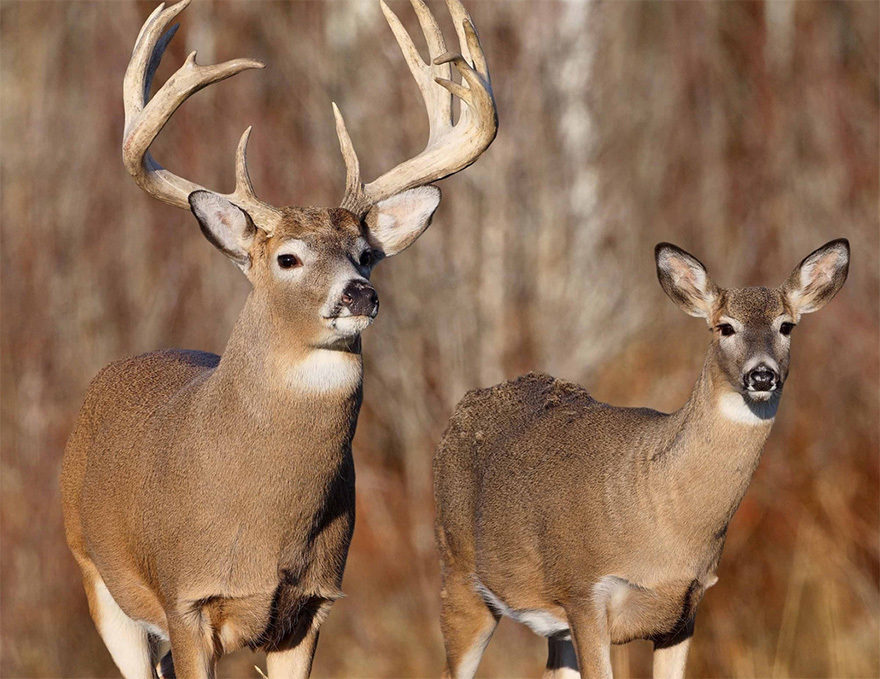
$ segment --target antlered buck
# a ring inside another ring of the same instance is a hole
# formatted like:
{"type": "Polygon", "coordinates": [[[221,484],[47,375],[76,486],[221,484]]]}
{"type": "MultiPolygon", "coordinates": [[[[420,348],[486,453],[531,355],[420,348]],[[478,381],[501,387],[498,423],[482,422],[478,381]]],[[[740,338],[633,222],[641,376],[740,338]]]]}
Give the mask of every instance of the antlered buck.
{"type": "Polygon", "coordinates": [[[807,256],[779,288],[719,289],[697,259],[669,243],[656,246],[656,265],[661,287],[684,312],[705,319],[713,333],[704,367],[688,402],[678,411],[668,415],[645,408],[618,408],[596,401],[580,386],[537,373],[469,394],[460,402],[439,446],[433,467],[437,515],[436,530],[443,580],[442,625],[450,677],[472,677],[501,615],[523,622],[549,641],[547,675],[559,677],[579,670],[588,678],[611,678],[610,645],[643,638],[654,642],[654,677],[669,679],[682,677],[696,608],[706,589],[714,584],[727,528],[749,485],[772,425],[789,367],[790,334],[802,315],[820,309],[839,291],[847,276],[850,250],[846,240],[834,240],[807,256]]]}
{"type": "Polygon", "coordinates": [[[363,391],[360,334],[376,316],[379,300],[368,279],[375,263],[408,247],[428,226],[441,196],[429,183],[460,171],[475,161],[496,137],[497,117],[485,59],[471,19],[458,0],[446,0],[460,41],[460,54],[449,53],[435,20],[421,0],[411,0],[431,53],[425,64],[397,17],[382,2],[382,8],[424,99],[431,129],[426,150],[364,185],[353,146],[335,104],[336,127],[347,168],[346,193],[340,208],[274,207],[256,198],[246,167],[247,130],[236,152],[236,190],[228,196],[209,191],[158,166],[147,149],[183,100],[201,88],[262,63],[242,58],[212,66],[197,65],[194,52],[150,100],[151,79],[177,26],[164,30],[189,1],[166,8],[159,6],[147,20],[138,36],[124,80],[125,128],[122,159],[138,185],[150,195],[173,206],[192,209],[205,236],[243,271],[253,286],[222,357],[195,351],[160,351],[110,364],[93,380],[64,455],[62,495],[68,543],[82,571],[92,617],[117,666],[128,679],[156,677],[156,641],[170,639],[171,651],[159,664],[161,676],[210,677],[221,654],[246,646],[267,650],[269,677],[307,677],[321,624],[338,596],[354,522],[354,470],[351,447],[363,391]],[[453,123],[453,95],[463,101],[459,118],[453,123]],[[461,75],[461,83],[452,81],[452,66],[461,75]]]}

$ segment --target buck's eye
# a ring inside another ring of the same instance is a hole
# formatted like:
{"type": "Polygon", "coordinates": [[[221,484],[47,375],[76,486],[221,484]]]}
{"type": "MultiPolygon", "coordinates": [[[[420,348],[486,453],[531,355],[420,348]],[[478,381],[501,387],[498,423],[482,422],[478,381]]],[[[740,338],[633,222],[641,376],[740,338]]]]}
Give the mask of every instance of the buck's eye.
{"type": "Polygon", "coordinates": [[[279,255],[277,259],[279,267],[283,269],[289,269],[297,267],[302,265],[301,261],[295,255],[289,254],[283,254],[279,255]]]}
{"type": "Polygon", "coordinates": [[[733,326],[727,323],[722,323],[715,327],[722,336],[727,337],[735,334],[735,330],[734,330],[733,326]]]}
{"type": "Polygon", "coordinates": [[[363,252],[360,257],[359,261],[360,267],[368,267],[372,265],[373,261],[373,255],[372,251],[368,249],[363,252]]]}
{"type": "Polygon", "coordinates": [[[789,336],[796,324],[789,322],[783,322],[780,327],[780,333],[785,336],[789,336]]]}

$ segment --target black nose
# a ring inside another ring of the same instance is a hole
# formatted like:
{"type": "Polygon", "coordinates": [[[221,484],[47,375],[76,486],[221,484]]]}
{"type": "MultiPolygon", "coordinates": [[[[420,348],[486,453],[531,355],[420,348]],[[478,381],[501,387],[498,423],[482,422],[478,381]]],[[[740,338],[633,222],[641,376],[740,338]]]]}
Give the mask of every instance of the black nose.
{"type": "Polygon", "coordinates": [[[777,372],[765,364],[759,364],[748,373],[744,379],[745,385],[748,390],[755,391],[771,391],[776,387],[779,380],[779,376],[777,372]]]}
{"type": "Polygon", "coordinates": [[[349,282],[343,291],[341,298],[342,305],[350,310],[351,314],[357,316],[361,315],[373,317],[377,314],[379,301],[377,293],[374,288],[365,281],[359,280],[355,280],[349,282]]]}

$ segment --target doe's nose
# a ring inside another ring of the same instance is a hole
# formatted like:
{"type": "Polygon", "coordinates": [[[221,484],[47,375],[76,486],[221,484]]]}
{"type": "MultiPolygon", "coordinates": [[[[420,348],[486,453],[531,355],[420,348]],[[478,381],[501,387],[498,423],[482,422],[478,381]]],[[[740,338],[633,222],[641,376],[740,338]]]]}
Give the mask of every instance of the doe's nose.
{"type": "Polygon", "coordinates": [[[774,369],[767,365],[762,363],[757,366],[747,373],[744,379],[746,388],[751,391],[771,391],[776,388],[779,380],[779,375],[774,369]]]}
{"type": "Polygon", "coordinates": [[[357,316],[364,316],[375,317],[378,311],[379,302],[377,293],[375,289],[365,281],[361,280],[353,280],[347,284],[342,293],[341,302],[344,307],[348,308],[352,315],[357,316]]]}

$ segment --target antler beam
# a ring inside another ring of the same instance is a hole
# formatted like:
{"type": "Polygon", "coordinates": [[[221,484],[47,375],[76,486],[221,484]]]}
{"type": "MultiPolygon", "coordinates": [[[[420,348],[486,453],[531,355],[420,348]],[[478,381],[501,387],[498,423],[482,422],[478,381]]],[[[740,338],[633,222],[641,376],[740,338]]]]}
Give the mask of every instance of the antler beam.
{"type": "MultiPolygon", "coordinates": [[[[123,146],[123,162],[139,186],[151,196],[176,207],[189,208],[188,197],[191,193],[205,188],[163,169],[147,150],[178,107],[190,96],[201,89],[245,70],[265,67],[261,62],[251,59],[236,59],[215,65],[205,66],[196,64],[196,52],[192,52],[183,64],[149,100],[149,95],[153,77],[166,48],[180,25],[175,25],[163,33],[170,22],[189,4],[190,0],[183,0],[166,9],[163,3],[151,14],[140,31],[124,79],[123,93],[125,113],[125,128],[123,146]]],[[[280,210],[257,198],[247,172],[246,153],[251,127],[242,134],[236,154],[236,187],[233,193],[223,196],[246,211],[261,229],[270,233],[280,217],[280,210]]]]}
{"type": "Polygon", "coordinates": [[[460,171],[474,162],[494,140],[497,132],[497,113],[485,57],[473,21],[459,0],[445,0],[458,32],[460,54],[448,53],[443,36],[433,16],[423,0],[411,0],[429,49],[429,63],[424,61],[398,18],[384,1],[380,0],[383,12],[423,97],[429,121],[429,138],[425,149],[418,155],[398,165],[368,184],[361,182],[358,159],[339,109],[333,104],[337,133],[347,170],[346,193],[341,206],[361,214],[373,204],[403,190],[433,182],[460,171]],[[452,107],[453,97],[458,97],[463,103],[459,120],[453,124],[452,107]],[[462,77],[461,85],[451,80],[453,66],[462,77]]]}

